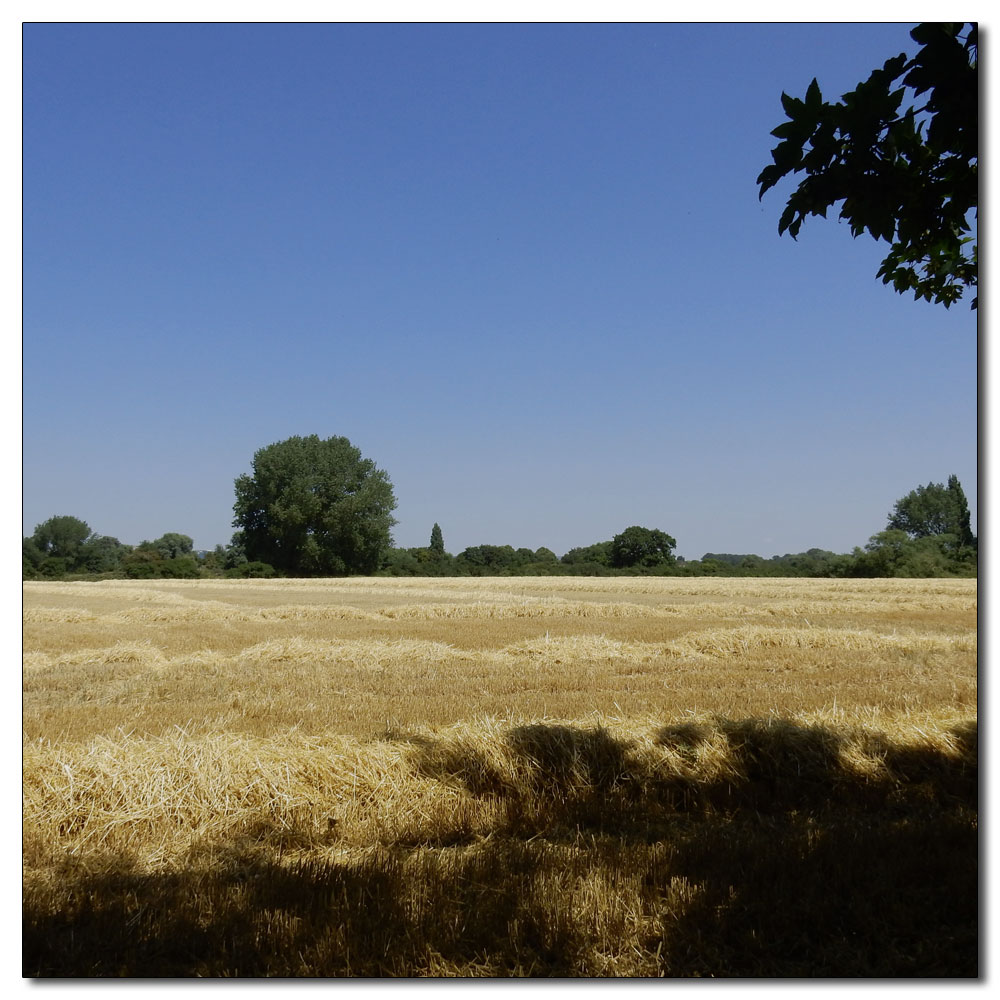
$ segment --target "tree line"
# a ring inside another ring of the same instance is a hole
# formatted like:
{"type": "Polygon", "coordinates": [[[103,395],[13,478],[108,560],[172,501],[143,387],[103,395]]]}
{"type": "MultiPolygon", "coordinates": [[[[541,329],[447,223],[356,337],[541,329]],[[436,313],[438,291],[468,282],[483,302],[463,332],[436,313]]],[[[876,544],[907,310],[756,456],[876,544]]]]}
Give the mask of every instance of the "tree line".
{"type": "Polygon", "coordinates": [[[407,576],[626,575],[702,576],[917,577],[975,576],[978,571],[978,540],[973,533],[967,499],[957,477],[918,487],[895,503],[885,528],[852,552],[840,554],[818,548],[767,558],[755,554],[705,553],[699,561],[675,556],[676,539],[662,530],[633,524],[612,538],[569,550],[560,557],[552,549],[480,544],[453,555],[446,551],[442,528],[435,522],[427,546],[404,548],[394,546],[391,535],[396,504],[390,477],[342,436],[324,440],[315,435],[286,439],[256,452],[252,472],[236,479],[233,526],[237,528],[228,545],[195,552],[192,537],[174,531],[134,546],[95,532],[81,519],[66,515],[51,517],[23,539],[23,575],[25,579],[105,578],[308,577],[363,575],[407,576]]]}

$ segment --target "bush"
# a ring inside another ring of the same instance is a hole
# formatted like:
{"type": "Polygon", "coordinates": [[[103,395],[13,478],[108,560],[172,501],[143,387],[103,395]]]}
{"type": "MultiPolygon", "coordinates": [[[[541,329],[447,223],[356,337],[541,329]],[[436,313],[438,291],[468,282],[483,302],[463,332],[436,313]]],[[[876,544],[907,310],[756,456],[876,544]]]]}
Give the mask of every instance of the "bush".
{"type": "Polygon", "coordinates": [[[67,570],[66,560],[60,557],[51,556],[44,559],[39,568],[40,575],[47,578],[60,578],[64,576],[67,570]]]}
{"type": "Polygon", "coordinates": [[[152,562],[130,562],[122,568],[127,579],[151,579],[160,576],[156,563],[152,562]]]}
{"type": "Polygon", "coordinates": [[[189,556],[167,559],[160,558],[159,554],[147,549],[138,549],[123,559],[123,574],[130,579],[196,579],[203,575],[195,557],[189,556]]]}
{"type": "Polygon", "coordinates": [[[226,571],[224,575],[228,578],[272,578],[277,576],[277,570],[269,564],[261,561],[252,561],[243,563],[226,571]]]}
{"type": "Polygon", "coordinates": [[[160,565],[160,577],[165,578],[192,579],[201,577],[201,571],[195,556],[184,556],[176,558],[164,559],[160,565]]]}

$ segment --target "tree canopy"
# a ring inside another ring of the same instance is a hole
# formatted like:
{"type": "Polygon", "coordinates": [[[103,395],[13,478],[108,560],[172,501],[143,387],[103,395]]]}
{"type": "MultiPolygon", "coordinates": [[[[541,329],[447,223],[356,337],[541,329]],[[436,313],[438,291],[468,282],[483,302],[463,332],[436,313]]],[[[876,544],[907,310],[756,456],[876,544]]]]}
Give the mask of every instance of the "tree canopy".
{"type": "Polygon", "coordinates": [[[321,438],[315,435],[290,438],[258,450],[253,457],[253,474],[237,477],[234,519],[247,560],[265,562],[281,572],[294,575],[321,576],[374,572],[391,544],[392,512],[397,506],[389,476],[343,437],[321,438]]]}
{"type": "Polygon", "coordinates": [[[193,539],[189,536],[175,532],[169,532],[150,543],[145,543],[154,549],[165,559],[177,558],[190,554],[193,550],[193,539]]]}
{"type": "Polygon", "coordinates": [[[887,530],[904,532],[912,539],[941,535],[953,536],[958,547],[974,547],[976,540],[971,530],[971,518],[966,496],[956,476],[951,474],[946,485],[932,482],[918,487],[896,502],[889,516],[887,530]]]}
{"type": "Polygon", "coordinates": [[[435,522],[432,528],[429,547],[432,552],[439,555],[445,554],[445,549],[442,531],[438,523],[435,522]]]}
{"type": "Polygon", "coordinates": [[[650,529],[639,526],[630,526],[611,540],[610,560],[613,567],[622,568],[637,566],[650,567],[674,562],[673,550],[677,544],[674,538],[657,529],[650,529]]]}
{"type": "Polygon", "coordinates": [[[922,23],[909,34],[921,47],[911,60],[903,53],[890,59],[837,103],[825,103],[815,77],[802,99],[780,95],[787,120],[770,133],[781,140],[771,153],[774,163],[764,168],[757,179],[761,197],[785,176],[802,172],[806,174],[789,198],[777,228],[796,238],[807,215],[826,216],[829,207],[842,202],[840,214],[856,237],[865,232],[892,245],[876,275],[900,293],[912,290],[915,297],[949,306],[978,284],[978,251],[969,216],[978,217],[978,29],[976,24],[922,23]],[[912,92],[905,110],[900,110],[908,91],[912,92]],[[910,102],[926,95],[920,107],[910,102]]]}
{"type": "Polygon", "coordinates": [[[84,544],[91,535],[91,530],[86,522],[76,517],[63,515],[52,517],[35,527],[31,540],[40,552],[47,556],[62,559],[73,565],[81,556],[84,544]]]}

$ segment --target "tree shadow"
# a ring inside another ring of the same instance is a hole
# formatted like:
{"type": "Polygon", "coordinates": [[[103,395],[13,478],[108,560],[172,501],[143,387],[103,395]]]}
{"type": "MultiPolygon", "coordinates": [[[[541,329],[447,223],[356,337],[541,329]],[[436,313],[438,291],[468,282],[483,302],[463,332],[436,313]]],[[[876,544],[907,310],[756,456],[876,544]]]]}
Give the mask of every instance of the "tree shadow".
{"type": "Polygon", "coordinates": [[[421,734],[405,738],[417,749],[413,764],[422,775],[461,784],[474,796],[492,798],[506,806],[506,833],[553,832],[556,827],[585,828],[644,838],[667,816],[678,813],[722,815],[736,811],[764,814],[801,810],[870,811],[916,803],[940,803],[976,807],[978,799],[977,722],[963,722],[950,731],[957,748],[953,755],[931,746],[899,744],[880,732],[845,733],[827,726],[777,718],[731,720],[719,717],[709,722],[686,722],[664,726],[654,734],[654,744],[670,752],[673,761],[649,757],[634,740],[617,738],[604,728],[542,723],[511,727],[504,735],[498,754],[470,740],[435,739],[421,734]],[[848,751],[867,756],[878,765],[861,771],[848,760],[848,751]]]}
{"type": "Polygon", "coordinates": [[[142,873],[128,856],[106,856],[68,873],[58,893],[25,893],[23,930],[23,975],[27,977],[405,977],[434,974],[435,964],[455,970],[473,968],[500,975],[571,975],[574,949],[555,924],[540,918],[533,901],[545,896],[537,878],[545,856],[529,844],[498,840],[455,855],[402,848],[375,848],[352,860],[304,856],[285,862],[274,850],[235,844],[192,855],[182,870],[166,873],[142,873]]]}
{"type": "Polygon", "coordinates": [[[848,977],[933,976],[975,977],[978,973],[978,909],[977,832],[969,817],[950,813],[894,822],[885,816],[829,815],[821,819],[794,813],[776,816],[735,816],[707,826],[677,845],[676,867],[698,891],[681,916],[666,912],[660,922],[662,969],[672,976],[848,977]]]}
{"type": "Polygon", "coordinates": [[[424,735],[409,737],[416,769],[499,804],[496,827],[476,843],[441,847],[446,831],[418,846],[395,844],[343,850],[309,844],[310,831],[262,826],[226,843],[203,844],[165,872],[146,872],[128,855],[68,857],[53,878],[25,884],[22,968],[25,976],[238,977],[599,976],[623,967],[629,975],[768,977],[977,976],[978,966],[977,725],[970,721],[952,729],[955,752],[901,745],[878,733],[860,748],[884,764],[873,778],[847,766],[843,733],[783,720],[720,720],[664,726],[655,733],[655,746],[670,751],[670,768],[646,747],[600,728],[541,723],[511,727],[494,748],[424,735]]]}

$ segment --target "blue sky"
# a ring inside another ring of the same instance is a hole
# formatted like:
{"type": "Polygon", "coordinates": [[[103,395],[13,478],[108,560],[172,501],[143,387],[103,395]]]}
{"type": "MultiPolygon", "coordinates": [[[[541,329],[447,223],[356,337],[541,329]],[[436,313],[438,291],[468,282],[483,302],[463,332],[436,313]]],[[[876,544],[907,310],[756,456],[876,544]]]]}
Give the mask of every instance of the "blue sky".
{"type": "Polygon", "coordinates": [[[906,24],[328,25],[26,25],[23,38],[23,532],[54,514],[72,514],[128,543],[180,530],[205,549],[230,539],[234,478],[250,469],[254,450],[294,434],[345,435],[390,475],[398,498],[396,544],[425,545],[436,520],[452,553],[482,542],[565,550],[605,539],[635,523],[674,535],[678,553],[848,551],[882,528],[893,502],[916,486],[958,474],[974,509],[977,489],[976,316],[964,301],[950,310],[901,297],[874,278],[885,248],[831,220],[807,221],[797,243],[776,233],[788,183],[758,201],[755,177],[768,161],[783,90],[800,97],[814,75],[827,98],[837,98],[890,56],[914,49],[906,24]]]}

